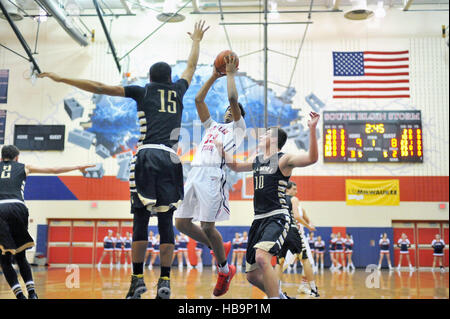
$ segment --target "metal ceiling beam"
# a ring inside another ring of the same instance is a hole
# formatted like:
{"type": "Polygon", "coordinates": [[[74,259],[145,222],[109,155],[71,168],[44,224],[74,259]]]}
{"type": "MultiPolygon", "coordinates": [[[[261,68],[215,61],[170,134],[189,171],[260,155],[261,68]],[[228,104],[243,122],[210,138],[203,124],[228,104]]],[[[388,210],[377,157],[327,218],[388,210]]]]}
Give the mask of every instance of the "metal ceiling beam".
{"type": "Polygon", "coordinates": [[[132,14],[132,11],[126,0],[121,0],[121,3],[124,8],[125,9],[127,14],[132,14]]]}
{"type": "Polygon", "coordinates": [[[0,8],[3,14],[13,30],[26,53],[28,57],[28,60],[32,63],[35,70],[39,73],[41,73],[41,71],[36,61],[33,56],[29,47],[27,43],[23,37],[21,33],[9,15],[5,7],[1,1],[0,2],[0,8]]]}
{"type": "Polygon", "coordinates": [[[45,11],[51,14],[64,30],[77,42],[82,46],[87,46],[88,42],[86,36],[79,31],[78,29],[69,27],[70,24],[68,23],[65,11],[60,8],[53,0],[35,0],[40,6],[44,8],[45,11]]]}
{"type": "Polygon", "coordinates": [[[117,56],[115,47],[111,38],[108,30],[105,23],[97,0],[93,0],[94,5],[98,16],[100,20],[102,27],[108,42],[110,48],[117,67],[120,74],[121,71],[121,66],[119,60],[117,56]]]}

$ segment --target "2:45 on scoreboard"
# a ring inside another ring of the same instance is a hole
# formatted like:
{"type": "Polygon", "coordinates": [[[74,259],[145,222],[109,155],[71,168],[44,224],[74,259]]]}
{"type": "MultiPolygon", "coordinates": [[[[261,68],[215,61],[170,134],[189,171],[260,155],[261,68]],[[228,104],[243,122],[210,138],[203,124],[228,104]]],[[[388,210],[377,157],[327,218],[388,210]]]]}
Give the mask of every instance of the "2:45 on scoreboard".
{"type": "Polygon", "coordinates": [[[420,111],[325,111],[323,118],[323,154],[325,163],[368,162],[423,162],[423,140],[420,111]]]}

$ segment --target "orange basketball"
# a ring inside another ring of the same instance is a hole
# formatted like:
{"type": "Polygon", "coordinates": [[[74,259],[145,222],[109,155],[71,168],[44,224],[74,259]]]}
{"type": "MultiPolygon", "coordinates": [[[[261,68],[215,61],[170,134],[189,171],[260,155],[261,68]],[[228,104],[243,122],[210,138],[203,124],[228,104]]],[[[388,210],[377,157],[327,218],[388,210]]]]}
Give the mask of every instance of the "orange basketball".
{"type": "Polygon", "coordinates": [[[214,62],[214,65],[219,72],[223,74],[226,74],[226,66],[225,57],[231,55],[235,56],[236,58],[237,66],[239,66],[239,59],[238,57],[233,51],[229,50],[224,50],[218,54],[214,62]]]}

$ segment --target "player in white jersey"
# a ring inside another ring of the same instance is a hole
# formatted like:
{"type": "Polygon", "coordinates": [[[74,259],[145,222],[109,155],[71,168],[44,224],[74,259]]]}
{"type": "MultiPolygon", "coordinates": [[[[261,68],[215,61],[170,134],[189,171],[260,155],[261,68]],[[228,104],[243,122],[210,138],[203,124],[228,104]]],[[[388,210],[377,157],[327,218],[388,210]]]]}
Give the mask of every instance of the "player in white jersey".
{"type": "Polygon", "coordinates": [[[402,233],[401,238],[398,240],[397,245],[400,249],[399,262],[396,270],[400,270],[402,262],[403,256],[406,256],[409,266],[410,271],[414,271],[414,268],[411,263],[409,253],[409,249],[411,248],[411,244],[405,233],[402,233]]]}
{"type": "Polygon", "coordinates": [[[225,123],[216,123],[211,117],[205,99],[208,92],[216,80],[223,76],[215,68],[213,73],[197,94],[195,100],[198,114],[206,131],[201,142],[198,146],[192,162],[192,168],[188,175],[184,191],[184,199],[181,205],[175,213],[177,229],[195,240],[203,243],[213,250],[218,266],[218,280],[213,295],[218,296],[225,294],[228,289],[230,282],[236,271],[236,266],[227,264],[227,255],[231,247],[230,241],[225,249],[222,237],[215,227],[215,222],[229,220],[230,212],[228,202],[228,191],[226,187],[225,161],[219,153],[215,146],[215,142],[221,142],[226,152],[233,153],[244,139],[246,127],[243,117],[245,113],[242,106],[238,101],[238,95],[234,78],[237,71],[236,61],[233,56],[225,57],[226,67],[228,98],[230,105],[227,109],[224,116],[225,123]],[[200,221],[201,227],[192,222],[200,221]]]}

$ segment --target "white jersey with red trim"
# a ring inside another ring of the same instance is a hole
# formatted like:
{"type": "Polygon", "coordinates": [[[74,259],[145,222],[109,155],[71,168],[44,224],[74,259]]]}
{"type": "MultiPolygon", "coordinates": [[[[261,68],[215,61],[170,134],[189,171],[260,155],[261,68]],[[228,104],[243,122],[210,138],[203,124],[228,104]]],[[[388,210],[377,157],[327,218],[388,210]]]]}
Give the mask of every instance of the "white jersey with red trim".
{"type": "Polygon", "coordinates": [[[225,151],[228,152],[233,151],[244,141],[246,126],[244,119],[241,117],[239,121],[235,121],[228,123],[218,123],[210,118],[202,123],[206,130],[201,142],[197,148],[192,162],[192,166],[206,166],[224,168],[223,158],[219,154],[215,146],[214,141],[221,141],[225,151]]]}

